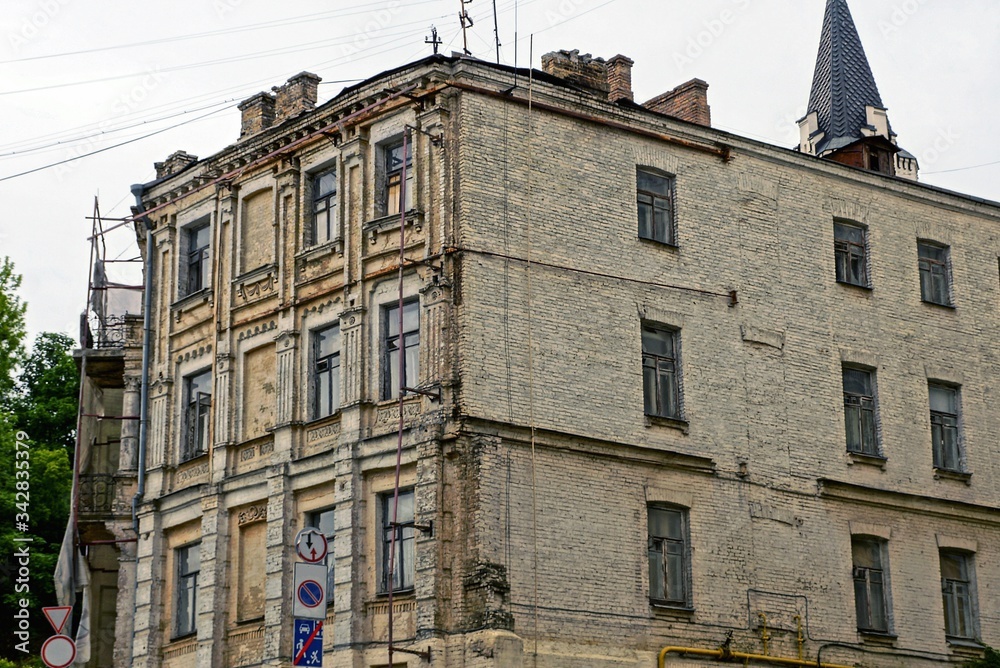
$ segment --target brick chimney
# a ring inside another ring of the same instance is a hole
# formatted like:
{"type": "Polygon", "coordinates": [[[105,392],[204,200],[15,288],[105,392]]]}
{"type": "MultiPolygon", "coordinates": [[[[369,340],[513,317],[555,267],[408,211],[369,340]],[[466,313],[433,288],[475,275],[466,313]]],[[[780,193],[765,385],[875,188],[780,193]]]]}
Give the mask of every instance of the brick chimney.
{"type": "Polygon", "coordinates": [[[157,179],[162,178],[181,171],[198,160],[197,156],[188,153],[185,151],[181,150],[173,153],[164,161],[154,163],[155,170],[157,179]]]}
{"type": "Polygon", "coordinates": [[[643,106],[650,110],[672,116],[679,119],[709,127],[711,126],[710,108],[707,99],[708,82],[695,78],[685,83],[644,103],[643,106]]]}
{"type": "Polygon", "coordinates": [[[606,75],[609,88],[608,99],[613,102],[625,99],[634,101],[631,82],[631,72],[634,61],[626,56],[619,54],[606,61],[606,75]]]}
{"type": "Polygon", "coordinates": [[[604,59],[594,58],[589,54],[580,54],[578,50],[561,51],[551,52],[542,56],[542,67],[544,72],[584,87],[600,92],[603,96],[607,95],[609,89],[604,59]]]}
{"type": "Polygon", "coordinates": [[[314,109],[316,104],[318,85],[321,80],[319,76],[309,72],[302,72],[290,78],[283,86],[271,88],[276,97],[275,104],[275,123],[279,123],[300,113],[314,109]]]}
{"type": "Polygon", "coordinates": [[[242,113],[240,140],[241,139],[254,135],[268,128],[273,124],[275,117],[275,97],[265,92],[260,92],[239,104],[238,108],[242,113]]]}

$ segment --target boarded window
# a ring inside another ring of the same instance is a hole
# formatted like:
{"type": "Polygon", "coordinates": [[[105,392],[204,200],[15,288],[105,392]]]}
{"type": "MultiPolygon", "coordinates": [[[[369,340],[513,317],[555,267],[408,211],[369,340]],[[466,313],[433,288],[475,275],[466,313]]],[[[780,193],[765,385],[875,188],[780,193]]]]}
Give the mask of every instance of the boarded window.
{"type": "Polygon", "coordinates": [[[274,426],[276,406],[276,354],[273,346],[263,346],[246,354],[243,372],[243,439],[247,440],[267,435],[267,429],[274,426]]]}
{"type": "Polygon", "coordinates": [[[239,530],[239,573],[237,615],[239,622],[262,618],[264,614],[266,574],[266,522],[258,521],[241,526],[239,530]]]}
{"type": "Polygon", "coordinates": [[[245,273],[274,262],[275,253],[274,214],[273,193],[268,189],[252,195],[243,200],[241,227],[241,271],[245,273]]]}

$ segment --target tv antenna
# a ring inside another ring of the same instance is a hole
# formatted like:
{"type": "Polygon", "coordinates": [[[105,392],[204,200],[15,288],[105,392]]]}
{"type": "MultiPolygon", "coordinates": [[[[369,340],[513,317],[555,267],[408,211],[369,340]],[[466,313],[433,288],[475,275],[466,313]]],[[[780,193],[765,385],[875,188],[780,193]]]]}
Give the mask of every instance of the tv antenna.
{"type": "Polygon", "coordinates": [[[442,45],[442,40],[439,38],[437,28],[432,24],[431,31],[431,38],[425,38],[425,44],[431,44],[433,48],[433,52],[436,56],[438,53],[439,45],[442,45]]]}
{"type": "Polygon", "coordinates": [[[472,55],[471,51],[468,49],[467,34],[467,29],[473,26],[474,22],[466,10],[465,5],[469,4],[474,0],[459,0],[460,4],[460,9],[459,16],[463,37],[463,51],[465,55],[472,55]]]}

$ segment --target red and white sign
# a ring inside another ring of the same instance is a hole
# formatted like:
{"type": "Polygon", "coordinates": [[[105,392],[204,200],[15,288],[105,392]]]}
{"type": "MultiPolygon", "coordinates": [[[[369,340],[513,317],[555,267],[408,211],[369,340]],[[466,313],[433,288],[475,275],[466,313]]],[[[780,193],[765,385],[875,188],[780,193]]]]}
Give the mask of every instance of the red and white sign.
{"type": "Polygon", "coordinates": [[[42,610],[44,614],[53,628],[56,634],[61,634],[71,613],[72,607],[68,606],[54,606],[50,607],[43,607],[42,610]]]}
{"type": "Polygon", "coordinates": [[[308,563],[318,563],[324,560],[328,552],[328,543],[324,534],[319,530],[315,528],[305,528],[300,531],[296,537],[296,550],[299,557],[304,561],[308,563]]]}
{"type": "Polygon", "coordinates": [[[65,668],[71,665],[75,661],[77,653],[75,642],[67,636],[63,635],[56,635],[47,639],[43,644],[41,650],[41,657],[46,666],[50,668],[65,668]]]}

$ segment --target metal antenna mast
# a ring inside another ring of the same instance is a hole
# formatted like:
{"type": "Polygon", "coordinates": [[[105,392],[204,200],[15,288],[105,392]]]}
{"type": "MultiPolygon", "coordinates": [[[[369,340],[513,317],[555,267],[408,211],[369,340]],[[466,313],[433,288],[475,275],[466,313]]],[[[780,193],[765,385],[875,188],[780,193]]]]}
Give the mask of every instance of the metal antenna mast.
{"type": "Polygon", "coordinates": [[[473,0],[459,0],[460,4],[460,9],[459,16],[463,37],[463,51],[465,55],[472,55],[471,51],[468,48],[467,33],[467,29],[473,26],[474,22],[466,10],[465,5],[470,4],[473,0]]]}
{"type": "Polygon", "coordinates": [[[500,64],[500,58],[501,60],[500,51],[501,43],[499,38],[498,23],[497,7],[496,0],[493,0],[493,6],[494,28],[496,47],[496,54],[497,64],[500,64]]]}

